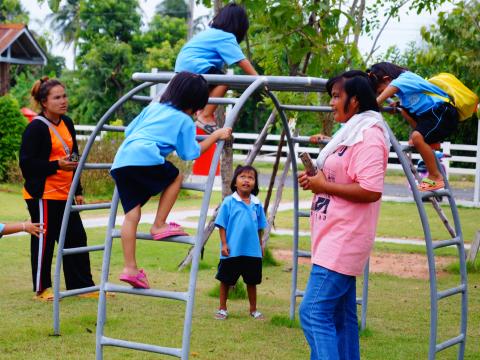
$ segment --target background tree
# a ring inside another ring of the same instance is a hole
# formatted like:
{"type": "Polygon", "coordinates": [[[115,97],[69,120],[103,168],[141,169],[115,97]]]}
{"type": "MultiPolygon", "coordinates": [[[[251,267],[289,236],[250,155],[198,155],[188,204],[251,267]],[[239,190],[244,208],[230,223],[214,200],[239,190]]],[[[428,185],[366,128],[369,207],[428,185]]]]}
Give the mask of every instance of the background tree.
{"type": "Polygon", "coordinates": [[[190,12],[187,2],[184,0],[163,0],[156,6],[155,11],[157,13],[163,15],[182,19],[187,20],[189,16],[190,12]]]}
{"type": "Polygon", "coordinates": [[[28,14],[26,10],[22,6],[20,0],[0,0],[0,23],[19,23],[28,24],[28,14]]]}

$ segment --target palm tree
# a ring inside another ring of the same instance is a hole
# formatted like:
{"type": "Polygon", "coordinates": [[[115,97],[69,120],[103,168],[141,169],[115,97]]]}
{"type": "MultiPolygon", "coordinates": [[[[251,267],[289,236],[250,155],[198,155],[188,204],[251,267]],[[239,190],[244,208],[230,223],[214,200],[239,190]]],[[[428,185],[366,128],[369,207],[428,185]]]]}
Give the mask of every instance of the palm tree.
{"type": "Polygon", "coordinates": [[[73,69],[75,69],[76,56],[81,25],[80,18],[80,7],[83,0],[66,0],[66,2],[59,8],[51,14],[48,17],[51,23],[53,30],[59,33],[61,39],[65,44],[65,46],[73,45],[73,56],[74,60],[73,65],[73,69]]]}

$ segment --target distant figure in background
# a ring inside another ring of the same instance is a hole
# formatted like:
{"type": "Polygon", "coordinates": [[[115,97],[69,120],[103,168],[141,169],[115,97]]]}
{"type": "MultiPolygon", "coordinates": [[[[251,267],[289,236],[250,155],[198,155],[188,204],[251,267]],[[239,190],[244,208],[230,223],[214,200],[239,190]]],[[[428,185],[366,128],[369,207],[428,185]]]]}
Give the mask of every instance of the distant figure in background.
{"type": "MultiPolygon", "coordinates": [[[[37,300],[49,301],[53,300],[51,273],[51,267],[55,243],[58,239],[64,212],[74,173],[78,163],[78,148],[73,121],[66,114],[68,107],[68,101],[64,85],[57,80],[45,77],[35,82],[31,91],[33,101],[42,111],[28,124],[23,134],[20,152],[20,165],[24,179],[23,195],[33,223],[44,223],[44,233],[31,236],[31,257],[33,285],[37,300]]],[[[67,290],[94,286],[91,273],[88,253],[65,255],[62,262],[67,290]]],[[[87,237],[78,211],[72,212],[69,218],[65,241],[65,248],[87,246],[87,237]]],[[[84,204],[80,183],[76,190],[75,203],[84,204]]]]}
{"type": "MultiPolygon", "coordinates": [[[[230,3],[221,9],[210,24],[210,28],[196,35],[183,46],[177,58],[175,66],[175,72],[186,71],[199,74],[224,74],[223,69],[226,63],[229,67],[234,64],[238,64],[247,75],[258,75],[256,71],[250,62],[245,56],[242,51],[239,44],[244,40],[249,26],[249,22],[245,9],[241,6],[234,3],[230,3]]],[[[196,125],[207,133],[211,133],[217,129],[217,125],[214,116],[217,105],[207,105],[205,108],[197,113],[197,118],[196,125]]],[[[223,97],[228,89],[226,85],[219,85],[211,88],[209,97],[223,97]]]]}

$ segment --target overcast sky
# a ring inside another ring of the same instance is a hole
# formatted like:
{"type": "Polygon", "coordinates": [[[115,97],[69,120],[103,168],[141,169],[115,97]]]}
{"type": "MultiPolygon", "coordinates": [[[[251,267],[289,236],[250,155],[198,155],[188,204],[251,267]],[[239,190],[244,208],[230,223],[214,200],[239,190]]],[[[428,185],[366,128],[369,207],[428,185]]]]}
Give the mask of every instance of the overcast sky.
{"type": "MultiPolygon", "coordinates": [[[[452,4],[444,4],[434,15],[426,14],[419,16],[413,13],[408,15],[401,13],[401,22],[390,21],[380,38],[377,44],[380,48],[375,52],[380,54],[386,51],[389,46],[396,45],[402,50],[412,41],[418,42],[421,40],[420,35],[420,28],[425,25],[434,24],[437,18],[437,13],[442,10],[447,11],[452,8],[452,4]]],[[[49,30],[48,23],[44,20],[50,11],[46,4],[40,7],[36,0],[21,0],[23,7],[29,12],[30,20],[29,28],[41,33],[49,30]]],[[[146,24],[154,12],[155,6],[162,0],[140,0],[139,2],[144,14],[144,21],[146,24]]],[[[66,57],[67,67],[71,68],[73,60],[71,49],[65,49],[63,44],[59,43],[51,49],[55,55],[66,57]]],[[[366,53],[370,51],[373,40],[367,37],[361,37],[359,44],[362,53],[366,53]]],[[[194,16],[198,16],[208,13],[208,9],[203,6],[195,9],[194,16]]],[[[59,41],[57,37],[56,41],[59,41]]]]}

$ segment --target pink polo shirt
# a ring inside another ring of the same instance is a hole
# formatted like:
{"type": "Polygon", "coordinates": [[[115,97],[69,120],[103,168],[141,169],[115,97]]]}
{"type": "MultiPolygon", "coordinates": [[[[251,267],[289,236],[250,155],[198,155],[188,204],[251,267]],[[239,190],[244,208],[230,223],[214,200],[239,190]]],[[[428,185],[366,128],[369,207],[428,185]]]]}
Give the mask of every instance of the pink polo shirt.
{"type": "MultiPolygon", "coordinates": [[[[311,215],[310,219],[312,243],[311,242],[312,263],[319,265],[342,274],[356,276],[361,275],[373,245],[381,201],[366,203],[359,203],[346,200],[341,197],[319,193],[315,195],[312,202],[311,215]]],[[[375,126],[364,130],[364,140],[350,147],[341,146],[325,160],[323,171],[328,181],[340,184],[349,184],[357,182],[363,189],[380,193],[383,191],[384,179],[388,158],[388,149],[385,143],[382,130],[375,126]]]]}

